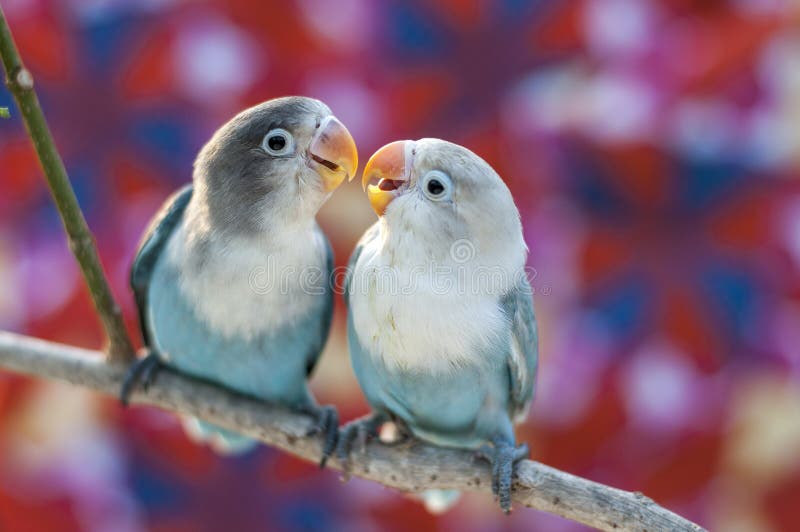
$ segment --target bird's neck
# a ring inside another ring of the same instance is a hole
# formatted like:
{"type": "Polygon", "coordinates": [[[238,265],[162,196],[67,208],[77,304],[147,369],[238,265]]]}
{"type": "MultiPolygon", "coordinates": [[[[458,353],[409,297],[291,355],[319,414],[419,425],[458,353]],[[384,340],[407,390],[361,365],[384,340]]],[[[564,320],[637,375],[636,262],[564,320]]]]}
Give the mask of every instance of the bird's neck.
{"type": "Polygon", "coordinates": [[[469,289],[475,294],[500,296],[515,286],[521,277],[527,275],[525,268],[528,250],[523,241],[477,238],[467,235],[462,238],[447,237],[439,240],[415,231],[398,231],[381,219],[379,237],[374,243],[374,252],[379,267],[391,269],[400,282],[425,282],[440,286],[459,286],[469,289]]]}
{"type": "Polygon", "coordinates": [[[440,265],[449,265],[448,245],[436,246],[434,242],[428,242],[425,237],[412,230],[402,230],[397,228],[397,224],[390,224],[382,217],[378,223],[380,224],[379,237],[376,243],[379,248],[379,252],[392,267],[410,268],[422,266],[426,267],[431,264],[440,265]]]}
{"type": "Polygon", "coordinates": [[[257,235],[222,232],[209,228],[207,221],[199,217],[187,217],[171,239],[166,257],[170,266],[179,273],[179,287],[182,294],[206,323],[223,336],[249,338],[293,323],[305,316],[320,300],[306,286],[307,271],[325,271],[326,251],[324,238],[318,230],[276,225],[271,231],[257,235]]]}
{"type": "Polygon", "coordinates": [[[230,209],[228,213],[215,212],[205,195],[201,193],[192,197],[185,214],[186,226],[191,232],[194,239],[206,245],[229,246],[244,242],[268,250],[276,250],[296,245],[304,239],[311,240],[316,229],[316,221],[313,215],[303,216],[287,216],[283,210],[271,211],[267,209],[255,208],[230,209]]]}
{"type": "Polygon", "coordinates": [[[498,268],[511,272],[524,268],[527,256],[527,247],[521,238],[517,241],[495,238],[479,238],[474,235],[464,234],[459,237],[449,234],[440,239],[412,230],[400,230],[388,224],[384,218],[378,221],[380,229],[377,243],[380,254],[388,258],[393,265],[411,268],[432,263],[436,265],[471,270],[478,268],[498,268]]]}

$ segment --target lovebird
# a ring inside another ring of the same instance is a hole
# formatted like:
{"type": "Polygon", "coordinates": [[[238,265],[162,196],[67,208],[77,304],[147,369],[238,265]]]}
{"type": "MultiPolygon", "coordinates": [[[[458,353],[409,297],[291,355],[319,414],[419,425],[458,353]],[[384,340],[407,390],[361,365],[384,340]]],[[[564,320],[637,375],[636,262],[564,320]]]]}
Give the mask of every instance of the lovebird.
{"type": "MultiPolygon", "coordinates": [[[[342,427],[336,454],[346,465],[354,440],[374,437],[383,423],[393,421],[404,434],[443,447],[473,450],[492,465],[492,490],[506,514],[511,510],[511,482],[514,464],[529,454],[527,445],[516,445],[514,424],[525,417],[533,397],[538,355],[537,330],[530,283],[525,273],[527,254],[519,213],[507,186],[489,164],[468,149],[439,139],[397,141],[380,148],[371,158],[364,169],[363,184],[379,220],[364,233],[351,257],[344,290],[348,308],[348,337],[352,366],[373,413],[342,427]]],[[[457,491],[429,490],[422,495],[430,510],[443,510],[456,500],[457,491]]]]}
{"type": "MultiPolygon", "coordinates": [[[[327,279],[334,266],[331,245],[314,218],[320,208],[344,179],[354,177],[358,164],[357,149],[351,134],[322,101],[304,97],[286,97],[270,100],[243,111],[217,130],[195,159],[192,183],[168,199],[145,232],[132,266],[131,281],[148,355],[131,367],[120,394],[125,403],[139,380],[146,387],[162,365],[251,397],[294,408],[316,417],[316,430],[324,434],[326,454],[333,452],[338,434],[338,418],[335,408],[318,406],[306,385],[327,339],[332,318],[333,294],[327,279]]],[[[255,446],[256,441],[193,418],[184,423],[192,436],[223,452],[243,452],[255,446]]]]}

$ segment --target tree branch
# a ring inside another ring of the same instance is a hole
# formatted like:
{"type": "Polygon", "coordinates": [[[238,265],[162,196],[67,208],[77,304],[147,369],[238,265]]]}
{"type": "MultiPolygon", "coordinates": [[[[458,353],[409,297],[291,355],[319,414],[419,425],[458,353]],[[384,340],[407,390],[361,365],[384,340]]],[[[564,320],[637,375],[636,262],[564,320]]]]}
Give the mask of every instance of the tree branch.
{"type": "Polygon", "coordinates": [[[120,308],[114,299],[103,271],[94,240],[79,206],[62,161],[48,127],[35,91],[31,73],[24,67],[1,6],[0,9],[0,53],[6,74],[6,83],[20,110],[29,136],[34,146],[41,166],[65,228],[71,250],[77,260],[106,333],[108,357],[111,361],[123,363],[133,361],[133,348],[125,328],[120,308]]]}
{"type": "MultiPolygon", "coordinates": [[[[517,503],[561,516],[605,531],[703,531],[701,527],[661,507],[642,494],[623,491],[572,475],[533,461],[525,460],[519,464],[512,494],[517,503]]],[[[215,386],[164,369],[147,392],[136,390],[132,398],[133,403],[152,405],[178,413],[193,415],[228,429],[245,434],[308,461],[318,462],[321,451],[321,440],[307,436],[315,421],[302,414],[233,394],[215,386]]],[[[363,454],[356,451],[353,457],[352,474],[401,490],[413,492],[430,488],[457,489],[490,493],[490,476],[488,466],[474,460],[471,452],[439,448],[418,442],[394,445],[370,442],[363,454]]],[[[59,380],[117,396],[125,368],[104,361],[100,353],[0,331],[0,367],[37,377],[59,380]]],[[[329,462],[330,467],[341,470],[341,465],[334,457],[329,462]]]]}

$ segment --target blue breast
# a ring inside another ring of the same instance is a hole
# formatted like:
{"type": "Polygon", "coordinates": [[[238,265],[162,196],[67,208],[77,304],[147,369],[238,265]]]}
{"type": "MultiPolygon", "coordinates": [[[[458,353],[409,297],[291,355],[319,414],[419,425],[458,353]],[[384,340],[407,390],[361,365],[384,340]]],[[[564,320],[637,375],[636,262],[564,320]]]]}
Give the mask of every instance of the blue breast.
{"type": "Polygon", "coordinates": [[[509,394],[510,386],[508,368],[501,362],[505,359],[495,352],[485,354],[486,365],[458,367],[448,374],[433,374],[388,368],[381,359],[372,356],[360,343],[349,319],[348,330],[352,365],[372,409],[393,415],[401,419],[416,436],[438,445],[465,448],[477,448],[497,435],[513,441],[513,426],[509,413],[509,394]]]}
{"type": "Polygon", "coordinates": [[[326,338],[319,331],[325,331],[333,296],[329,290],[318,298],[319,304],[298,322],[259,335],[251,339],[227,338],[210,329],[206,323],[200,320],[179,289],[178,273],[163,260],[154,270],[149,295],[149,319],[158,347],[168,364],[183,372],[220,384],[230,389],[268,401],[298,407],[313,404],[306,382],[308,374],[322,350],[326,338]]]}

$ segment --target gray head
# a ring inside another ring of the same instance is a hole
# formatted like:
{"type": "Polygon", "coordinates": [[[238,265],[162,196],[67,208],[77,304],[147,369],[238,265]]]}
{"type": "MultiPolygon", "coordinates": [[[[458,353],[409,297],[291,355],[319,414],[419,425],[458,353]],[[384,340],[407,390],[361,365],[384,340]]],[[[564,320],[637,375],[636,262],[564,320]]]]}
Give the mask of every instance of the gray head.
{"type": "Polygon", "coordinates": [[[390,233],[400,233],[405,236],[394,235],[394,240],[406,242],[408,248],[401,251],[410,253],[411,246],[424,250],[424,256],[446,262],[449,258],[459,262],[465,257],[453,257],[454,253],[466,252],[474,255],[481,265],[523,268],[527,250],[523,238],[519,214],[509,190],[497,173],[483,159],[464,147],[438,139],[427,138],[415,141],[396,141],[381,148],[370,158],[364,170],[363,183],[373,208],[390,233]],[[455,249],[462,244],[466,249],[455,249]],[[369,184],[376,179],[378,184],[369,184]]]}
{"type": "Polygon", "coordinates": [[[319,100],[303,97],[285,97],[271,100],[242,111],[217,131],[199,153],[194,166],[195,194],[211,223],[217,228],[242,232],[257,232],[269,227],[275,219],[285,223],[310,222],[334,189],[348,176],[352,180],[357,168],[357,151],[352,136],[326,105],[319,100]]]}

